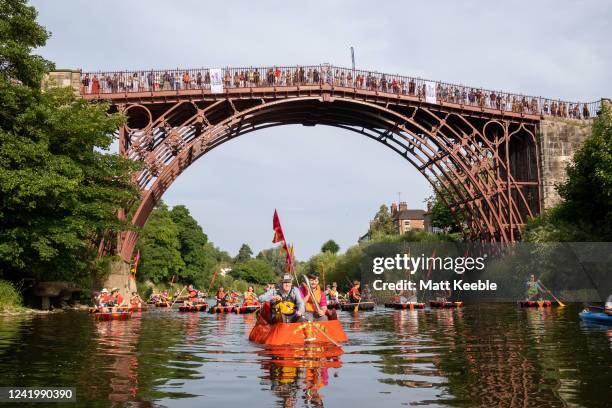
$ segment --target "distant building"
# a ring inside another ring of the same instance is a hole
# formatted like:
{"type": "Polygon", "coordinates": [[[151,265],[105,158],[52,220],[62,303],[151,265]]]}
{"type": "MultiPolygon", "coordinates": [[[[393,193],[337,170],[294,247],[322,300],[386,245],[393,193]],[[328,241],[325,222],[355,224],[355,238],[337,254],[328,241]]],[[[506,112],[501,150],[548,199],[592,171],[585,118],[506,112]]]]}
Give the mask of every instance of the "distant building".
{"type": "Polygon", "coordinates": [[[399,203],[399,208],[396,203],[391,203],[391,215],[395,226],[400,235],[412,230],[425,230],[425,217],[426,211],[419,209],[408,209],[406,202],[403,201],[399,203]]]}

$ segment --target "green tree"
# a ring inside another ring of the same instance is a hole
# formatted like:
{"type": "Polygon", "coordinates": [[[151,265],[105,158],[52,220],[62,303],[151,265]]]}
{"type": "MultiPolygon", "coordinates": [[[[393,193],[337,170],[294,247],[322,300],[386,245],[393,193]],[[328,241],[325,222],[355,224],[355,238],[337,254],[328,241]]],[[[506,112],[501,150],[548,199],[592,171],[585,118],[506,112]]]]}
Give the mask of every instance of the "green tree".
{"type": "Polygon", "coordinates": [[[385,235],[396,235],[398,232],[394,225],[392,217],[389,210],[387,206],[384,204],[380,206],[379,210],[372,221],[370,227],[370,235],[374,237],[374,236],[385,235]]]}
{"type": "Polygon", "coordinates": [[[137,247],[140,251],[141,255],[141,260],[138,275],[143,280],[149,279],[155,283],[171,280],[173,273],[180,277],[185,267],[180,251],[181,247],[179,227],[173,221],[169,210],[165,203],[160,202],[151,214],[140,235],[137,247]]]}
{"type": "Polygon", "coordinates": [[[110,239],[114,233],[128,229],[129,222],[117,220],[116,208],[125,208],[139,196],[129,178],[137,166],[128,160],[108,152],[116,137],[113,133],[126,118],[117,114],[107,115],[108,105],[90,103],[76,98],[71,89],[53,89],[43,93],[40,89],[41,78],[53,64],[31,53],[32,48],[44,45],[49,34],[35,22],[36,12],[20,0],[0,1],[0,136],[0,271],[6,278],[15,279],[27,275],[46,280],[62,279],[88,282],[87,276],[104,263],[96,262],[98,245],[103,237],[110,239]]]}
{"type": "Polygon", "coordinates": [[[183,205],[178,205],[173,207],[170,212],[170,216],[172,220],[178,228],[178,236],[180,244],[180,249],[181,257],[185,265],[185,267],[181,274],[181,278],[187,283],[196,283],[200,275],[208,275],[210,264],[207,259],[207,255],[204,248],[207,243],[208,239],[201,227],[191,215],[188,209],[183,205]]]}
{"type": "Polygon", "coordinates": [[[242,244],[237,255],[233,261],[237,264],[250,260],[253,254],[253,253],[250,247],[246,244],[242,244]]]}
{"type": "Polygon", "coordinates": [[[334,254],[336,254],[340,249],[339,245],[334,241],[335,240],[330,239],[323,244],[321,248],[321,252],[330,252],[334,254]]]}
{"type": "Polygon", "coordinates": [[[275,247],[267,249],[261,251],[257,254],[256,259],[260,259],[264,260],[270,264],[275,274],[279,276],[286,272],[286,258],[285,254],[281,252],[281,247],[275,247]]]}
{"type": "Polygon", "coordinates": [[[235,265],[231,272],[232,277],[235,279],[240,279],[250,283],[258,284],[262,285],[267,283],[277,281],[277,276],[269,263],[262,259],[252,259],[235,265]]]}

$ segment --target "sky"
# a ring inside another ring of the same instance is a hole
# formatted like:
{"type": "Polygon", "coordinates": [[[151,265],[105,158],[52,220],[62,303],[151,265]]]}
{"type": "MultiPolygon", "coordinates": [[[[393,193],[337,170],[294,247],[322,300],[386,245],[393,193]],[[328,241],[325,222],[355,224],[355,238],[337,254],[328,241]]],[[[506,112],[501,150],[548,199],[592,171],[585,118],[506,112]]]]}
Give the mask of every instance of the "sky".
{"type": "MultiPolygon", "coordinates": [[[[85,71],[250,66],[335,64],[350,67],[350,46],[355,48],[356,68],[409,75],[491,89],[584,102],[612,96],[612,46],[612,1],[524,1],[502,2],[457,0],[420,2],[396,1],[319,1],[297,2],[107,0],[103,1],[37,0],[29,2],[39,10],[38,20],[52,35],[46,46],[35,52],[56,63],[57,68],[81,69],[85,71]]],[[[272,246],[272,213],[277,207],[288,240],[294,244],[297,258],[303,260],[318,252],[325,241],[333,238],[343,251],[358,241],[381,204],[398,200],[398,193],[410,208],[425,208],[424,200],[431,195],[431,189],[422,175],[396,153],[358,134],[329,127],[284,126],[246,134],[213,150],[189,167],[162,197],[171,206],[184,203],[215,245],[235,255],[243,242],[255,252],[272,246]]]]}

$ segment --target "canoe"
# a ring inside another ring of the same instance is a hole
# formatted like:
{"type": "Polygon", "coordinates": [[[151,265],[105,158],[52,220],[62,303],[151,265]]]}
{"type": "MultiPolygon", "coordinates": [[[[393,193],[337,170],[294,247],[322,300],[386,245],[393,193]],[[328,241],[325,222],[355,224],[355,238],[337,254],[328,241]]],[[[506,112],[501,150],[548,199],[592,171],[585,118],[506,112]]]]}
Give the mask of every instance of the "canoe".
{"type": "Polygon", "coordinates": [[[132,312],[128,311],[123,311],[119,312],[94,312],[93,314],[95,318],[95,320],[99,321],[120,320],[126,320],[130,318],[131,318],[132,312]]]}
{"type": "Polygon", "coordinates": [[[594,312],[586,310],[579,313],[580,318],[585,321],[592,323],[607,325],[612,325],[612,315],[609,315],[603,312],[594,312]]]}
{"type": "Polygon", "coordinates": [[[200,303],[195,305],[189,306],[185,305],[179,306],[179,312],[198,312],[202,311],[202,312],[206,311],[208,307],[208,303],[200,303]]]}
{"type": "Polygon", "coordinates": [[[234,308],[233,312],[237,314],[246,314],[253,313],[258,310],[260,309],[260,305],[245,305],[238,307],[234,307],[234,308]]]}
{"type": "Polygon", "coordinates": [[[425,303],[415,303],[412,302],[408,303],[389,303],[385,305],[387,307],[397,309],[406,309],[410,310],[419,309],[424,309],[425,307],[425,303]]]}
{"type": "Polygon", "coordinates": [[[256,343],[272,346],[278,346],[292,344],[302,345],[316,343],[331,343],[327,337],[320,332],[322,331],[337,343],[347,341],[348,339],[342,328],[339,320],[331,320],[311,322],[283,323],[268,324],[264,319],[260,317],[250,333],[249,340],[256,343]]]}
{"type": "Polygon", "coordinates": [[[217,313],[231,313],[234,311],[235,307],[233,306],[213,306],[207,311],[212,314],[217,313]]]}
{"type": "Polygon", "coordinates": [[[358,310],[369,311],[373,310],[375,306],[375,302],[362,302],[360,303],[348,303],[340,304],[340,308],[345,311],[353,311],[358,304],[358,310]]]}
{"type": "Polygon", "coordinates": [[[519,301],[520,308],[521,307],[552,307],[553,303],[549,300],[544,300],[546,301],[519,301]]]}
{"type": "Polygon", "coordinates": [[[430,301],[429,303],[431,308],[461,308],[463,305],[463,301],[459,301],[453,302],[449,301],[443,302],[445,301],[430,301]]]}

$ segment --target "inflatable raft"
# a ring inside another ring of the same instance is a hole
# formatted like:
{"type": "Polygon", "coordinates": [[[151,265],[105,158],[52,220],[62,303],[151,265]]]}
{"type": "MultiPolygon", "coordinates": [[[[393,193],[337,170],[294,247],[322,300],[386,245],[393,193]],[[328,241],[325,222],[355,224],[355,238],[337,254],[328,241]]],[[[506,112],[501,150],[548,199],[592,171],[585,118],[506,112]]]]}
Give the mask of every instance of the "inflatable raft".
{"type": "Polygon", "coordinates": [[[430,301],[429,304],[431,308],[461,308],[463,305],[463,301],[454,301],[456,302],[448,301],[430,301]]]}
{"type": "Polygon", "coordinates": [[[409,310],[420,309],[424,309],[425,307],[425,303],[419,303],[412,302],[408,303],[389,303],[385,304],[385,307],[397,309],[405,309],[409,310]]]}
{"type": "Polygon", "coordinates": [[[202,312],[206,311],[208,307],[208,303],[200,303],[193,305],[189,306],[185,305],[179,306],[179,312],[198,312],[202,311],[202,312]]]}
{"type": "Polygon", "coordinates": [[[327,343],[331,344],[330,340],[320,332],[323,332],[333,340],[338,343],[347,341],[348,339],[342,328],[339,320],[332,320],[309,322],[287,323],[282,323],[268,324],[264,319],[260,317],[249,335],[249,340],[259,344],[274,346],[278,346],[292,344],[302,345],[316,343],[327,343]]]}
{"type": "Polygon", "coordinates": [[[372,302],[361,302],[359,303],[348,303],[340,304],[341,311],[342,310],[347,311],[351,311],[355,310],[355,308],[358,304],[358,310],[366,311],[370,311],[374,309],[376,303],[372,302]]]}
{"type": "Polygon", "coordinates": [[[524,301],[519,301],[520,308],[521,307],[552,307],[552,302],[548,300],[542,301],[530,301],[526,300],[524,301]]]}
{"type": "Polygon", "coordinates": [[[95,312],[93,313],[95,320],[99,321],[120,320],[127,320],[131,318],[132,312],[130,311],[119,311],[115,312],[95,312]]]}
{"type": "Polygon", "coordinates": [[[207,311],[211,314],[220,313],[231,313],[234,311],[235,307],[233,306],[216,306],[218,305],[212,307],[207,311]]]}
{"type": "Polygon", "coordinates": [[[605,325],[612,325],[612,315],[609,315],[603,312],[594,312],[585,310],[578,314],[581,319],[587,322],[591,323],[595,323],[605,325]]]}
{"type": "Polygon", "coordinates": [[[253,313],[260,309],[260,305],[245,305],[238,307],[234,307],[234,308],[233,312],[237,314],[246,314],[253,313]]]}

